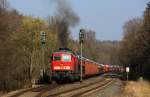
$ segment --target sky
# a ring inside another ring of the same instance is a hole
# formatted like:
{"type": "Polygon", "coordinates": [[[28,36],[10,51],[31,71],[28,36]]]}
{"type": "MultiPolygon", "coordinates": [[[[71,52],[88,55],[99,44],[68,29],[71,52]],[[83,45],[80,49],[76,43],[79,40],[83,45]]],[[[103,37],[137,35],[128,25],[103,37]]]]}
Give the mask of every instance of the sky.
{"type": "MultiPolygon", "coordinates": [[[[80,18],[80,22],[79,23],[76,27],[72,28],[71,29],[72,34],[71,34],[74,39],[78,39],[78,35],[80,27],[81,28],[88,29],[92,30],[96,32],[96,38],[99,40],[121,40],[123,37],[123,25],[129,20],[134,19],[132,18],[142,17],[147,3],[150,1],[148,0],[68,0],[72,8],[79,17],[80,18]]],[[[11,6],[16,9],[21,13],[25,15],[30,15],[36,17],[47,18],[45,17],[51,16],[55,13],[56,9],[54,0],[8,0],[11,6]]]]}

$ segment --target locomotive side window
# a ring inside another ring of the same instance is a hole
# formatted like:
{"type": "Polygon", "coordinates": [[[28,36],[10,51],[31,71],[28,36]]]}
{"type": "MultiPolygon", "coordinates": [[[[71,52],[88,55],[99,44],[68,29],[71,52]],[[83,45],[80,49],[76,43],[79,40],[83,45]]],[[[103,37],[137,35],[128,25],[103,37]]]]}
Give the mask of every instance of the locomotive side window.
{"type": "Polygon", "coordinates": [[[54,61],[60,61],[61,57],[59,56],[54,56],[54,61]]]}
{"type": "Polygon", "coordinates": [[[69,62],[71,61],[71,55],[63,54],[62,57],[62,61],[69,62]]]}

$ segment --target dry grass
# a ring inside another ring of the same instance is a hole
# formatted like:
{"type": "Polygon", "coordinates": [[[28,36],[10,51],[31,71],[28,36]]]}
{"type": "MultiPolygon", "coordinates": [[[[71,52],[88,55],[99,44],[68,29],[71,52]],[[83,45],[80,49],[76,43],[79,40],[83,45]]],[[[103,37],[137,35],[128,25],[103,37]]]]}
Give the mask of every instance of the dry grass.
{"type": "Polygon", "coordinates": [[[149,83],[146,81],[141,81],[133,82],[135,81],[131,81],[127,83],[127,84],[123,89],[123,93],[122,93],[117,97],[150,97],[150,83],[149,83]]]}
{"type": "Polygon", "coordinates": [[[5,94],[4,92],[0,91],[0,97],[5,94]]]}

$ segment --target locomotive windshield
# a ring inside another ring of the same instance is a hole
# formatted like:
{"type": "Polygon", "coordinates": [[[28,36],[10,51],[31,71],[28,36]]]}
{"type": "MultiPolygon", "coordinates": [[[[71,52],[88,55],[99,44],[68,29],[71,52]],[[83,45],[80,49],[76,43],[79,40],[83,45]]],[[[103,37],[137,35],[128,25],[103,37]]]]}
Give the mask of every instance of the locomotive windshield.
{"type": "Polygon", "coordinates": [[[60,61],[61,59],[61,57],[59,56],[54,56],[54,61],[60,61]]]}
{"type": "Polygon", "coordinates": [[[62,57],[62,61],[69,62],[71,61],[71,55],[69,55],[63,54],[62,57]]]}

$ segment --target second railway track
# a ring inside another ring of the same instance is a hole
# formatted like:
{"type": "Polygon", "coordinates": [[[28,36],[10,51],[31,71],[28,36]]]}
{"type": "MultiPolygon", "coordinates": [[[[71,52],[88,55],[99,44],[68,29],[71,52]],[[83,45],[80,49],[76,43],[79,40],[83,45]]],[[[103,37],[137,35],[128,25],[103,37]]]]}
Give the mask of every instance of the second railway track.
{"type": "Polygon", "coordinates": [[[49,93],[46,94],[44,94],[40,97],[79,97],[83,95],[91,92],[92,91],[97,90],[95,89],[100,89],[101,87],[101,89],[107,86],[115,80],[112,79],[102,79],[96,82],[90,83],[86,85],[77,87],[75,88],[70,89],[55,93],[47,94],[49,93]]]}

